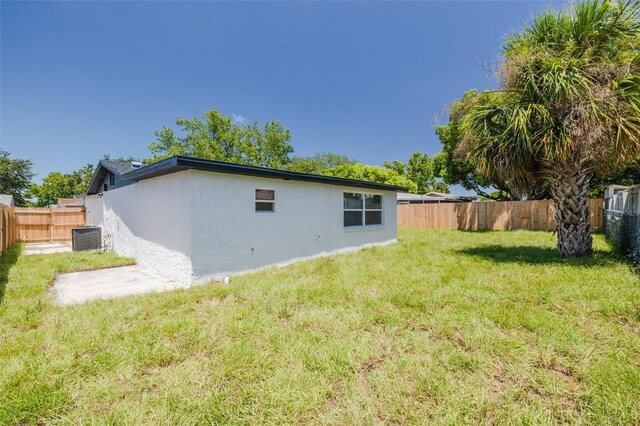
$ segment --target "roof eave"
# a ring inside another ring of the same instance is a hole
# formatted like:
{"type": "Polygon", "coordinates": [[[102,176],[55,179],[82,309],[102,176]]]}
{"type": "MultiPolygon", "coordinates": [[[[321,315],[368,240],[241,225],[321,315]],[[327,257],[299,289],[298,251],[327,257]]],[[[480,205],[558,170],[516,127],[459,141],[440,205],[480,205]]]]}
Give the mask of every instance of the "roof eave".
{"type": "Polygon", "coordinates": [[[91,180],[85,192],[86,195],[91,195],[95,194],[99,192],[99,188],[96,190],[92,190],[95,184],[96,180],[101,168],[106,169],[107,169],[102,162],[102,160],[100,160],[94,172],[91,180]]]}
{"type": "Polygon", "coordinates": [[[121,175],[124,179],[141,180],[168,174],[177,171],[191,169],[221,173],[288,180],[303,181],[336,185],[357,187],[398,192],[408,190],[403,187],[364,181],[320,175],[307,174],[274,169],[208,160],[182,156],[174,156],[121,175]]]}

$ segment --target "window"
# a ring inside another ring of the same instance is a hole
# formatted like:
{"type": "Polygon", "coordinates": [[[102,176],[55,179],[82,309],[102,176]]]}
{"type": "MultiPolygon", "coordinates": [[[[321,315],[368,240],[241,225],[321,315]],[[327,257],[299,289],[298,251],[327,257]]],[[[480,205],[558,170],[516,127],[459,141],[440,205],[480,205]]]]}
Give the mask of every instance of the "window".
{"type": "Polygon", "coordinates": [[[260,213],[271,213],[275,212],[275,190],[259,189],[255,189],[255,212],[260,213]]]}
{"type": "Polygon", "coordinates": [[[357,227],[382,225],[382,218],[383,214],[382,203],[382,195],[372,194],[350,193],[344,193],[343,196],[344,223],[344,227],[357,227]]]}

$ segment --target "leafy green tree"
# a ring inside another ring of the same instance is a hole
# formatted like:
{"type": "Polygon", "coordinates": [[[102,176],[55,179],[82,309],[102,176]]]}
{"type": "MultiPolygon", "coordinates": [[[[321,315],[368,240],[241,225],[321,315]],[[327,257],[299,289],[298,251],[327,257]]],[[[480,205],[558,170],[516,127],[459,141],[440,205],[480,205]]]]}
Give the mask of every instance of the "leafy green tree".
{"type": "Polygon", "coordinates": [[[71,198],[85,193],[92,177],[94,168],[90,163],[85,166],[69,174],[65,174],[58,172],[52,172],[42,179],[41,185],[32,184],[28,192],[30,196],[36,198],[36,206],[45,207],[57,203],[58,198],[71,198]]]}
{"type": "Polygon", "coordinates": [[[354,160],[350,159],[346,156],[328,152],[320,152],[310,157],[293,157],[290,163],[284,167],[286,170],[294,172],[314,174],[321,174],[326,169],[331,168],[345,164],[351,164],[355,162],[354,160]]]}
{"type": "Polygon", "coordinates": [[[130,163],[136,161],[141,161],[140,159],[132,156],[123,156],[113,157],[109,154],[104,154],[102,159],[106,160],[119,162],[130,163]]]}
{"type": "Polygon", "coordinates": [[[34,174],[32,171],[32,164],[31,160],[14,159],[10,158],[10,153],[0,148],[0,193],[13,195],[14,201],[17,206],[22,206],[26,204],[26,193],[31,184],[31,180],[34,174]]]}
{"type": "MultiPolygon", "coordinates": [[[[462,141],[463,136],[461,128],[462,119],[472,109],[473,103],[483,96],[490,96],[493,92],[479,94],[475,89],[464,94],[463,98],[454,102],[449,111],[449,120],[446,125],[436,126],[436,132],[443,146],[442,151],[433,157],[435,175],[448,184],[458,184],[469,190],[476,192],[482,199],[503,201],[520,200],[523,196],[518,194],[517,190],[510,188],[509,182],[502,179],[500,175],[493,175],[490,179],[479,171],[479,167],[468,158],[456,155],[456,151],[462,141]],[[491,187],[498,189],[493,191],[485,189],[491,187]]],[[[590,198],[603,197],[605,188],[612,184],[617,184],[630,186],[640,183],[640,162],[617,170],[602,170],[596,171],[591,179],[588,194],[590,198]]],[[[551,197],[548,181],[542,177],[532,183],[524,197],[530,200],[547,199],[551,197]]]]}
{"type": "Polygon", "coordinates": [[[415,193],[420,194],[424,194],[431,191],[435,191],[437,187],[442,190],[437,192],[449,192],[448,186],[441,182],[437,182],[434,172],[434,161],[426,154],[418,152],[414,152],[406,164],[396,160],[389,162],[384,162],[384,167],[396,171],[399,175],[403,176],[414,183],[415,188],[415,193]]]}
{"type": "Polygon", "coordinates": [[[202,120],[196,117],[192,119],[178,118],[176,123],[182,136],[177,135],[172,129],[165,127],[155,133],[157,140],[148,147],[154,157],[149,161],[155,161],[176,155],[184,155],[207,159],[273,168],[280,168],[290,162],[289,154],[294,151],[290,144],[291,136],[289,129],[285,129],[282,124],[276,121],[267,122],[261,127],[255,122],[240,126],[234,123],[231,116],[223,116],[214,109],[205,113],[202,120]]]}
{"type": "Polygon", "coordinates": [[[367,165],[359,163],[351,163],[337,166],[324,170],[322,174],[330,176],[366,181],[406,187],[411,192],[415,193],[416,189],[415,183],[391,169],[377,166],[367,165]]]}
{"type": "Polygon", "coordinates": [[[640,160],[634,164],[609,173],[604,174],[596,172],[590,181],[589,196],[591,198],[602,198],[604,195],[604,190],[610,185],[614,184],[630,186],[640,184],[640,160]]]}
{"type": "Polygon", "coordinates": [[[464,136],[464,132],[462,128],[462,122],[465,116],[472,110],[475,105],[482,104],[486,98],[492,96],[494,92],[479,93],[475,90],[470,90],[464,94],[463,98],[455,101],[449,109],[449,119],[448,124],[434,127],[442,145],[442,150],[434,156],[434,174],[448,184],[459,184],[464,188],[475,192],[484,199],[503,201],[520,200],[524,198],[531,200],[549,198],[548,186],[543,178],[532,181],[525,194],[521,194],[516,188],[512,188],[508,180],[499,173],[488,174],[482,173],[481,168],[472,158],[456,155],[464,136]],[[492,187],[498,191],[486,189],[492,187]]]}
{"type": "Polygon", "coordinates": [[[435,186],[431,190],[435,192],[446,193],[446,194],[450,193],[450,189],[448,185],[446,183],[442,182],[438,181],[440,182],[436,182],[435,186]]]}
{"type": "Polygon", "coordinates": [[[631,164],[640,157],[640,5],[639,1],[591,0],[576,4],[568,11],[555,12],[549,11],[535,18],[532,24],[506,41],[503,51],[504,60],[500,67],[501,86],[499,91],[486,96],[463,118],[464,139],[458,150],[487,176],[499,176],[521,193],[526,193],[533,184],[542,178],[548,181],[556,209],[558,247],[561,258],[592,254],[592,240],[589,223],[588,196],[590,178],[597,172],[605,173],[615,165],[631,164]]]}

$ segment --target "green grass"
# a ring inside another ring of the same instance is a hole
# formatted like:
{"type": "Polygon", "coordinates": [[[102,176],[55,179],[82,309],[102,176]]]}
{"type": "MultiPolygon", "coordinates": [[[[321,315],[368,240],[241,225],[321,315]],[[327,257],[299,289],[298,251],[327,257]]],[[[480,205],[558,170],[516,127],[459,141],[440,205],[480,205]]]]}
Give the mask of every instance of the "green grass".
{"type": "Polygon", "coordinates": [[[552,234],[531,232],[471,233],[440,231],[402,231],[399,244],[292,265],[232,279],[230,286],[214,283],[186,290],[64,307],[53,305],[47,293],[55,273],[129,263],[110,254],[66,254],[20,257],[17,248],[4,259],[0,274],[0,293],[6,284],[0,306],[0,424],[25,423],[73,424],[80,423],[111,424],[448,424],[473,423],[524,424],[580,423],[640,424],[640,279],[623,259],[613,253],[600,235],[595,238],[596,252],[592,259],[562,261],[557,259],[552,234]]]}

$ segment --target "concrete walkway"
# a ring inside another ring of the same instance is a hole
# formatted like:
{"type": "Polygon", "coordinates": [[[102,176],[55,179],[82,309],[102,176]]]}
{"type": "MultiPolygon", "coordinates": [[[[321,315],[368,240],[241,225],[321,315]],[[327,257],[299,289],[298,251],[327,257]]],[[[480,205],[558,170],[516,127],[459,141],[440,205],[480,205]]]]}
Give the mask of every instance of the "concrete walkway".
{"type": "Polygon", "coordinates": [[[140,294],[165,291],[188,287],[169,280],[143,269],[137,265],[63,274],[58,275],[53,284],[52,293],[56,303],[63,305],[76,304],[98,299],[107,299],[140,294]]]}
{"type": "Polygon", "coordinates": [[[23,255],[46,254],[72,252],[72,247],[71,242],[59,242],[57,243],[31,243],[27,244],[24,248],[23,255]]]}

